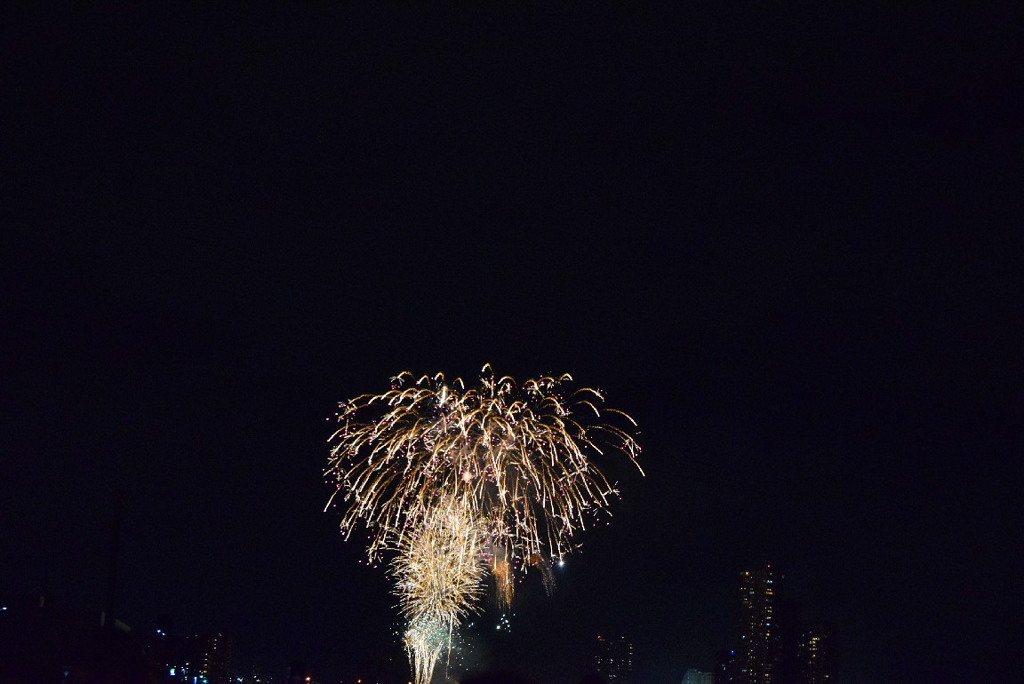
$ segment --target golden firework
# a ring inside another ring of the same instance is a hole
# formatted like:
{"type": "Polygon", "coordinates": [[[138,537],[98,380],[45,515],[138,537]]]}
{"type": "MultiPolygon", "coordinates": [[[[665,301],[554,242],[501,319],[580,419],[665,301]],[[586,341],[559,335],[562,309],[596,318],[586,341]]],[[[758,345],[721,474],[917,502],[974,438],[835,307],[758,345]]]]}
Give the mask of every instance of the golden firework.
{"type": "Polygon", "coordinates": [[[449,651],[453,634],[461,618],[469,612],[481,592],[483,575],[485,571],[482,551],[484,526],[464,502],[449,497],[432,508],[415,531],[410,532],[401,539],[397,549],[398,553],[391,566],[391,571],[396,580],[396,592],[400,599],[400,607],[408,625],[405,635],[405,645],[413,666],[416,684],[428,684],[441,651],[449,651]]]}
{"type": "Polygon", "coordinates": [[[595,515],[605,509],[617,491],[592,461],[609,451],[623,452],[636,467],[640,448],[632,433],[637,424],[626,413],[602,407],[603,393],[588,387],[569,391],[571,376],[543,377],[518,385],[511,377],[498,377],[485,365],[479,386],[468,389],[460,378],[449,383],[442,374],[419,378],[405,372],[393,378],[392,388],[382,394],[366,394],[341,404],[326,475],[337,483],[335,494],[345,505],[341,526],[346,537],[362,522],[371,532],[368,552],[372,561],[388,550],[398,551],[392,567],[408,628],[405,639],[419,684],[428,683],[439,654],[450,646],[451,634],[480,594],[483,575],[488,567],[495,579],[501,603],[511,603],[515,576],[531,566],[541,569],[546,587],[552,587],[548,559],[559,559],[575,547],[571,537],[595,515]]]}

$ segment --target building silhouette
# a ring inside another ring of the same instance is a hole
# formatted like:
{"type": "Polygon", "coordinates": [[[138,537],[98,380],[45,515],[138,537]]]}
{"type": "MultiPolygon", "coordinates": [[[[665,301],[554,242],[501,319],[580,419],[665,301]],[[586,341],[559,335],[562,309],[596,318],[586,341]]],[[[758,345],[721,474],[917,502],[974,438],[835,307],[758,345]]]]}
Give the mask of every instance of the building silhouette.
{"type": "Polygon", "coordinates": [[[809,622],[804,604],[784,597],[784,575],[770,565],[742,572],[740,576],[740,612],[738,630],[739,642],[735,650],[719,652],[715,657],[714,684],[835,684],[836,629],[831,623],[809,622]]]}
{"type": "Polygon", "coordinates": [[[231,641],[222,633],[189,636],[184,638],[175,637],[159,626],[148,638],[148,651],[161,663],[168,682],[187,684],[228,684],[234,680],[231,668],[231,641]]]}
{"type": "Polygon", "coordinates": [[[607,638],[599,636],[598,640],[596,662],[597,671],[608,684],[630,684],[633,670],[633,644],[625,638],[607,638]]]}
{"type": "Polygon", "coordinates": [[[196,640],[198,663],[202,674],[210,684],[228,684],[231,678],[231,657],[232,645],[231,640],[222,633],[216,633],[197,637],[196,640]]]}
{"type": "Polygon", "coordinates": [[[804,628],[797,645],[797,660],[799,664],[799,678],[796,684],[830,684],[835,681],[834,674],[836,639],[836,631],[832,623],[814,623],[804,628]]]}
{"type": "Polygon", "coordinates": [[[162,665],[148,652],[146,639],[119,620],[109,618],[109,612],[77,609],[52,596],[40,595],[31,597],[13,597],[0,601],[0,683],[59,682],[70,684],[101,682],[105,684],[132,684],[136,682],[164,682],[162,665]]]}
{"type": "Polygon", "coordinates": [[[691,668],[686,671],[684,675],[683,684],[713,684],[714,680],[714,676],[712,672],[707,672],[691,668]]]}
{"type": "Polygon", "coordinates": [[[775,684],[781,681],[778,672],[782,654],[782,588],[783,576],[769,564],[762,568],[741,572],[740,601],[739,642],[737,650],[737,683],[742,684],[775,684]]]}

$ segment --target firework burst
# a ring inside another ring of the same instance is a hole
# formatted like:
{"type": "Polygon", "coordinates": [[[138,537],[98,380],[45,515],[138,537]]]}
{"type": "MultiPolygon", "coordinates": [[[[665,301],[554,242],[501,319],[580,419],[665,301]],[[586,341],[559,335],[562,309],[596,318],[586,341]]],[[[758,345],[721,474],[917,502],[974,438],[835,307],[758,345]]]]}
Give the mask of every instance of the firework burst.
{"type": "Polygon", "coordinates": [[[398,553],[391,565],[402,612],[408,624],[404,640],[417,684],[428,684],[441,652],[450,651],[453,635],[460,619],[468,613],[481,593],[485,566],[482,552],[484,526],[465,502],[449,497],[432,508],[415,531],[411,531],[402,538],[397,549],[398,553]]]}
{"type": "Polygon", "coordinates": [[[345,504],[341,527],[346,537],[362,522],[371,533],[367,554],[375,561],[386,551],[398,552],[392,568],[407,625],[406,642],[418,684],[426,684],[441,652],[450,647],[452,633],[479,597],[484,575],[490,570],[503,605],[512,601],[515,576],[531,567],[538,568],[550,590],[550,559],[559,559],[574,548],[573,535],[607,506],[617,491],[594,464],[591,457],[611,451],[624,453],[636,466],[640,448],[632,434],[636,424],[626,413],[603,407],[603,394],[589,387],[568,391],[571,376],[543,377],[518,385],[511,377],[496,377],[486,365],[478,387],[467,389],[460,378],[449,383],[442,374],[417,378],[405,372],[394,378],[391,390],[378,395],[366,394],[339,405],[339,423],[326,474],[336,482],[336,496],[345,504]]]}

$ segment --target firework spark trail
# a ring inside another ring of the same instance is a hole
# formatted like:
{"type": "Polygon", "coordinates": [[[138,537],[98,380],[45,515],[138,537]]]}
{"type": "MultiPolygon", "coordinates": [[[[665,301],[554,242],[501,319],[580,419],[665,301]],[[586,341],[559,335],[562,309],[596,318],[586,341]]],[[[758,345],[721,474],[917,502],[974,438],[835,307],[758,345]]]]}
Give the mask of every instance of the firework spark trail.
{"type": "Polygon", "coordinates": [[[441,375],[420,378],[413,387],[401,387],[413,377],[405,373],[395,379],[397,387],[381,395],[364,395],[342,405],[339,419],[344,425],[332,438],[336,440],[327,474],[337,480],[344,501],[351,502],[341,522],[347,534],[362,520],[378,533],[369,550],[373,559],[425,515],[437,499],[450,493],[470,500],[495,526],[518,560],[544,548],[557,557],[572,547],[567,537],[584,526],[587,515],[604,507],[615,490],[590,462],[586,451],[602,452],[596,441],[603,437],[634,461],[640,450],[633,437],[620,428],[602,424],[586,427],[573,417],[573,407],[584,406],[599,418],[609,414],[628,417],[610,408],[601,413],[589,398],[602,398],[599,392],[584,388],[572,394],[578,400],[572,404],[555,393],[571,377],[542,378],[525,383],[525,399],[511,398],[516,389],[512,379],[483,376],[480,389],[462,390],[461,379],[447,385],[441,375]],[[374,419],[374,410],[383,408],[383,415],[374,419]]]}
{"type": "Polygon", "coordinates": [[[397,549],[398,554],[392,563],[391,572],[396,580],[396,592],[400,598],[400,606],[408,624],[405,636],[405,646],[413,665],[415,684],[428,684],[441,651],[450,651],[453,634],[460,619],[469,612],[482,590],[482,581],[485,570],[482,551],[484,526],[464,502],[448,498],[434,507],[417,530],[404,536],[397,549]]]}
{"type": "Polygon", "coordinates": [[[417,378],[405,372],[394,378],[392,390],[378,395],[366,394],[339,405],[339,423],[326,475],[335,479],[341,500],[347,505],[340,524],[346,538],[360,522],[372,532],[367,554],[375,561],[386,551],[398,552],[392,568],[408,627],[406,642],[419,684],[428,683],[439,654],[450,647],[452,632],[479,596],[483,573],[490,567],[503,603],[511,602],[514,576],[531,566],[539,568],[550,590],[548,559],[560,558],[573,548],[572,535],[606,507],[617,492],[591,461],[590,453],[623,452],[636,466],[640,448],[630,432],[636,424],[626,413],[597,406],[604,399],[600,392],[584,387],[564,397],[561,392],[571,376],[543,377],[518,386],[511,377],[496,378],[486,365],[478,388],[467,389],[460,378],[448,383],[442,374],[417,378]],[[606,421],[624,421],[625,429],[606,421]]]}

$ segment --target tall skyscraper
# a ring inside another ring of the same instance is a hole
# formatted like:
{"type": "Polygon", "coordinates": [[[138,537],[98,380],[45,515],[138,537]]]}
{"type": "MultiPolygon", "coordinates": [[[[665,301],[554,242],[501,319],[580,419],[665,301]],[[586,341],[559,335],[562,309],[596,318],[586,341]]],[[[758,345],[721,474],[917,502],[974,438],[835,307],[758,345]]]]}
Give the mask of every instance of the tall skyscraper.
{"type": "Polygon", "coordinates": [[[769,564],[761,568],[741,572],[740,593],[739,643],[735,651],[721,651],[716,659],[714,684],[835,684],[834,671],[836,643],[835,628],[829,623],[812,623],[808,621],[808,610],[798,601],[786,599],[783,594],[783,575],[769,564]]]}
{"type": "Polygon", "coordinates": [[[737,680],[738,684],[779,684],[778,665],[782,650],[780,625],[783,576],[769,565],[762,568],[741,572],[739,644],[736,650],[737,680]]]}
{"type": "Polygon", "coordinates": [[[606,638],[598,636],[598,642],[596,664],[598,673],[610,684],[630,684],[632,675],[633,663],[633,644],[624,638],[606,638]]]}

